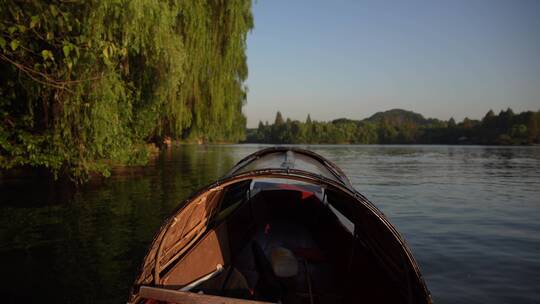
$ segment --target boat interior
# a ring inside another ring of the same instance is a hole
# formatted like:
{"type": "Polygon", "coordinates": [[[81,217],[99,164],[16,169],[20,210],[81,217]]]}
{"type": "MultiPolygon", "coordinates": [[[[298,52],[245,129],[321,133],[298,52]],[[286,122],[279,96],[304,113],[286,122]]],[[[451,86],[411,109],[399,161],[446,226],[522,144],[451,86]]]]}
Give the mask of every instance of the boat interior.
{"type": "MultiPolygon", "coordinates": [[[[382,257],[375,247],[389,237],[376,229],[385,229],[367,218],[361,220],[347,215],[347,204],[357,202],[342,202],[346,198],[326,189],[320,185],[291,180],[269,178],[244,180],[230,185],[190,204],[180,211],[154,251],[156,263],[153,273],[154,288],[144,288],[139,291],[140,303],[174,302],[179,303],[245,303],[261,302],[284,303],[414,303],[409,276],[401,265],[391,265],[401,257],[382,257]],[[156,289],[178,292],[168,296],[156,289]],[[375,244],[370,236],[374,236],[381,241],[375,244]],[[368,225],[371,231],[362,233],[368,225]]],[[[390,248],[386,249],[402,251],[401,247],[390,248]]]]}

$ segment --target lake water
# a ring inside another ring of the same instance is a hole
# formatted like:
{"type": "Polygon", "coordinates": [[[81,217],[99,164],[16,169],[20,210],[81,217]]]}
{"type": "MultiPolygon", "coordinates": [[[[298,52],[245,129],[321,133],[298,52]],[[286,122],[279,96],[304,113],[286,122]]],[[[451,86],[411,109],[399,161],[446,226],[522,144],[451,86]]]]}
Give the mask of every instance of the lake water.
{"type": "MultiPolygon", "coordinates": [[[[333,161],[344,170],[356,188],[381,209],[404,236],[412,250],[436,303],[540,303],[540,147],[420,146],[317,146],[307,147],[333,161]]],[[[74,191],[44,180],[38,176],[0,179],[0,290],[4,302],[107,303],[124,303],[140,262],[151,239],[165,217],[189,194],[219,177],[243,157],[263,147],[259,145],[220,145],[216,146],[179,146],[163,152],[146,167],[135,169],[74,191]]]]}

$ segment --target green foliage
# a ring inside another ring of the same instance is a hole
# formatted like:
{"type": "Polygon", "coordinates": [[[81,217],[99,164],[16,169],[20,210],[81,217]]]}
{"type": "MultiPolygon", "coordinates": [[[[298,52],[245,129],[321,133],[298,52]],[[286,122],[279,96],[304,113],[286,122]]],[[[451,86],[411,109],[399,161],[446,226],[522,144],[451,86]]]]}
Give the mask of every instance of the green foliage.
{"type": "Polygon", "coordinates": [[[247,76],[245,48],[247,32],[252,28],[251,1],[158,1],[144,0],[28,1],[0,0],[0,117],[0,169],[21,166],[42,166],[48,168],[55,174],[67,174],[79,181],[85,180],[92,171],[107,175],[112,164],[144,163],[148,154],[146,143],[152,142],[160,144],[165,137],[203,141],[236,141],[244,137],[245,119],[241,110],[246,98],[245,80],[247,76]]]}
{"type": "Polygon", "coordinates": [[[180,1],[179,29],[185,38],[184,42],[186,53],[191,55],[187,57],[186,65],[188,72],[180,88],[180,98],[187,103],[185,120],[183,126],[187,126],[191,134],[187,137],[199,141],[236,141],[244,138],[246,118],[242,114],[241,109],[246,100],[246,89],[243,83],[247,76],[247,65],[245,52],[247,31],[253,27],[250,1],[180,1]]]}
{"type": "Polygon", "coordinates": [[[496,116],[492,111],[488,112],[481,122],[466,118],[458,125],[452,117],[449,121],[442,121],[435,119],[425,119],[422,115],[408,111],[395,109],[385,112],[380,112],[362,121],[351,120],[342,118],[327,122],[312,121],[309,114],[305,123],[288,119],[284,122],[280,112],[276,116],[276,123],[270,125],[260,122],[257,129],[248,130],[247,142],[297,144],[461,144],[498,144],[505,145],[528,144],[540,144],[540,112],[524,112],[516,115],[510,108],[496,116]]]}

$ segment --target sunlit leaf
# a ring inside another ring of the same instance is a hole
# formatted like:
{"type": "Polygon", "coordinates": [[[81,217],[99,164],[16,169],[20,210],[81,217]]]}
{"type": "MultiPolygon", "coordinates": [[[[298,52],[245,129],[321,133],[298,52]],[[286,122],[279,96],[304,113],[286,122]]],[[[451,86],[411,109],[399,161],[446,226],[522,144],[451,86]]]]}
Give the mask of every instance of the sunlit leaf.
{"type": "Polygon", "coordinates": [[[63,52],[65,57],[68,57],[71,49],[70,45],[67,45],[67,44],[63,46],[63,52]]]}
{"type": "Polygon", "coordinates": [[[39,16],[36,15],[31,17],[30,28],[34,28],[39,22],[40,19],[39,16]]]}
{"type": "Polygon", "coordinates": [[[20,44],[20,42],[16,39],[14,40],[12,40],[10,44],[11,49],[14,51],[17,49],[20,44]]]}
{"type": "Polygon", "coordinates": [[[41,54],[44,60],[46,60],[51,59],[49,60],[54,60],[53,53],[49,50],[42,50],[41,54]]]}

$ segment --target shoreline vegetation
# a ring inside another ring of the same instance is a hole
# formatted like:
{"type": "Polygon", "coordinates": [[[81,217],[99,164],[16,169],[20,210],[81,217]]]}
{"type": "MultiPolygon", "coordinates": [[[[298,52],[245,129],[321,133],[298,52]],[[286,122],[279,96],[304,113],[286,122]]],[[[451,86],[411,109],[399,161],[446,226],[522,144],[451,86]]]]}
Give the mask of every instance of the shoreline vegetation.
{"type": "Polygon", "coordinates": [[[535,145],[540,144],[540,111],[527,111],[516,114],[509,108],[496,114],[491,110],[480,120],[466,118],[458,124],[452,117],[448,121],[429,118],[425,118],[420,114],[410,111],[399,109],[394,109],[383,112],[378,112],[363,120],[354,120],[343,118],[330,121],[313,121],[309,114],[304,122],[288,119],[284,120],[282,114],[278,111],[273,124],[259,122],[258,128],[248,129],[245,143],[298,144],[440,144],[453,145],[457,144],[466,145],[535,145]]]}
{"type": "Polygon", "coordinates": [[[109,176],[113,166],[146,164],[153,150],[171,138],[187,142],[237,142],[245,138],[245,117],[242,112],[247,92],[245,81],[247,77],[246,42],[247,34],[253,27],[252,0],[226,1],[140,1],[122,0],[100,1],[28,1],[2,0],[0,12],[0,136],[0,171],[21,168],[45,169],[56,178],[67,177],[77,183],[83,183],[95,174],[109,176]]]}
{"type": "Polygon", "coordinates": [[[308,116],[305,122],[286,119],[278,112],[272,125],[260,123],[257,129],[246,129],[246,118],[242,112],[247,96],[245,81],[248,75],[246,48],[247,33],[253,28],[252,0],[210,1],[188,0],[179,2],[114,0],[108,1],[33,1],[2,0],[0,12],[0,149],[0,178],[15,172],[29,171],[82,184],[86,181],[146,164],[164,147],[179,143],[203,144],[208,143],[332,144],[538,144],[540,140],[540,112],[526,112],[515,114],[509,109],[496,115],[490,110],[482,120],[466,119],[459,123],[426,118],[416,113],[397,109],[378,113],[364,120],[338,119],[328,122],[314,121],[308,116]]]}

